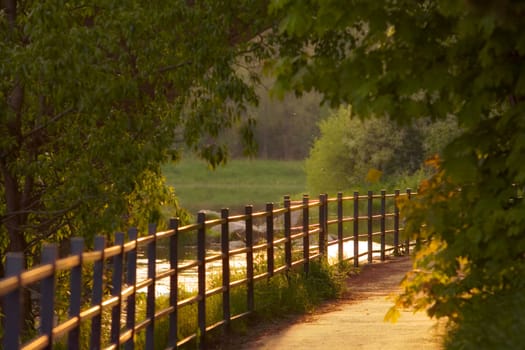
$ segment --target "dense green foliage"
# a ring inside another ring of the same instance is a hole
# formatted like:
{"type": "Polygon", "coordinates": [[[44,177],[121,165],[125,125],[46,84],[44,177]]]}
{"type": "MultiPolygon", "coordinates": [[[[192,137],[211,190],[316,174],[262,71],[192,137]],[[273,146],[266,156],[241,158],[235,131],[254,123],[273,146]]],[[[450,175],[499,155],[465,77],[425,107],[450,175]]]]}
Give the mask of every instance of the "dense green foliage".
{"type": "Polygon", "coordinates": [[[281,22],[282,44],[281,55],[273,67],[279,76],[277,89],[302,91],[319,90],[331,104],[350,103],[355,113],[364,118],[387,115],[403,125],[420,118],[442,119],[455,115],[463,132],[443,152],[442,161],[435,160],[436,175],[420,187],[417,199],[404,207],[410,237],[427,241],[416,250],[415,269],[406,281],[405,291],[398,301],[400,305],[415,305],[438,317],[447,316],[458,326],[458,334],[468,334],[473,321],[479,329],[476,335],[498,333],[498,337],[512,342],[518,339],[512,327],[506,327],[507,321],[493,323],[490,310],[506,307],[498,314],[509,319],[524,311],[522,306],[498,302],[513,291],[513,282],[525,278],[525,226],[524,205],[521,199],[525,175],[525,168],[522,159],[525,149],[525,32],[523,28],[524,3],[520,1],[458,1],[442,0],[414,2],[410,1],[320,1],[276,0],[271,3],[273,11],[286,13],[286,18],[281,22]]]}
{"type": "Polygon", "coordinates": [[[341,110],[320,123],[321,136],[315,142],[305,163],[305,170],[307,178],[307,189],[313,193],[321,193],[321,191],[327,191],[342,190],[348,188],[349,182],[346,177],[353,175],[350,171],[350,162],[349,155],[346,151],[345,143],[347,131],[350,123],[349,110],[341,110]]]}
{"type": "Polygon", "coordinates": [[[525,335],[523,331],[525,328],[525,319],[523,316],[523,306],[525,302],[524,287],[523,280],[512,282],[510,288],[493,295],[489,301],[486,296],[475,296],[480,299],[466,305],[462,310],[462,317],[460,326],[452,329],[447,336],[446,343],[446,347],[450,349],[465,350],[492,349],[521,349],[525,343],[525,335]]]}
{"type": "Polygon", "coordinates": [[[458,135],[459,131],[455,118],[450,117],[444,120],[433,122],[427,119],[419,120],[409,126],[400,126],[386,118],[374,117],[363,119],[351,115],[350,107],[342,107],[320,123],[321,135],[314,144],[305,165],[309,193],[333,192],[344,190],[374,189],[380,184],[385,188],[409,186],[415,189],[419,181],[411,184],[412,179],[421,179],[430,173],[424,165],[424,160],[441,153],[446,144],[458,135]]]}
{"type": "Polygon", "coordinates": [[[306,187],[303,161],[289,161],[250,159],[235,159],[229,160],[226,166],[220,166],[212,170],[204,161],[190,157],[183,159],[179,164],[167,164],[163,166],[163,173],[166,177],[166,183],[176,188],[176,193],[181,205],[188,209],[193,214],[202,209],[218,211],[222,208],[229,208],[234,212],[243,212],[245,205],[253,205],[256,210],[264,209],[266,202],[282,203],[284,195],[299,196],[303,194],[306,187]]]}
{"type": "MultiPolygon", "coordinates": [[[[159,207],[171,204],[173,216],[177,206],[173,191],[164,186],[159,166],[179,153],[183,147],[192,149],[215,165],[225,160],[226,150],[217,140],[222,130],[242,121],[241,114],[245,105],[257,102],[252,86],[256,78],[240,74],[236,66],[242,53],[254,58],[265,57],[269,51],[258,33],[270,27],[265,4],[248,1],[218,2],[164,1],[99,1],[95,4],[83,1],[50,1],[8,0],[0,5],[0,162],[0,207],[2,222],[0,229],[0,257],[4,257],[6,251],[23,251],[30,263],[42,241],[61,241],[73,234],[91,238],[94,233],[107,233],[133,225],[141,226],[159,219],[159,207]]],[[[249,127],[241,129],[249,146],[252,140],[249,127]]]]}
{"type": "Polygon", "coordinates": [[[321,136],[315,143],[306,162],[305,168],[307,175],[308,190],[312,193],[363,188],[381,181],[385,182],[412,175],[417,171],[422,168],[423,160],[427,148],[423,129],[412,126],[408,127],[400,127],[386,118],[371,118],[363,120],[351,115],[350,108],[341,108],[331,116],[320,122],[321,136]]]}
{"type": "MultiPolygon", "coordinates": [[[[253,86],[258,78],[237,68],[245,55],[255,59],[266,57],[271,51],[259,34],[271,27],[271,19],[266,14],[266,3],[241,0],[226,3],[214,1],[116,1],[5,0],[0,3],[0,213],[0,278],[4,275],[4,260],[7,252],[23,252],[27,268],[39,262],[40,246],[46,242],[59,242],[61,256],[69,252],[68,237],[84,236],[89,247],[95,234],[111,236],[113,232],[137,225],[143,234],[148,223],[157,221],[162,228],[162,209],[184,220],[186,215],[180,210],[172,188],[165,186],[160,166],[170,160],[176,160],[182,149],[190,149],[214,165],[224,162],[227,154],[225,147],[218,140],[222,131],[238,123],[247,149],[253,149],[252,120],[244,111],[246,105],[257,101],[253,86]]],[[[36,318],[31,315],[29,292],[24,290],[24,312],[28,334],[36,318]]]]}

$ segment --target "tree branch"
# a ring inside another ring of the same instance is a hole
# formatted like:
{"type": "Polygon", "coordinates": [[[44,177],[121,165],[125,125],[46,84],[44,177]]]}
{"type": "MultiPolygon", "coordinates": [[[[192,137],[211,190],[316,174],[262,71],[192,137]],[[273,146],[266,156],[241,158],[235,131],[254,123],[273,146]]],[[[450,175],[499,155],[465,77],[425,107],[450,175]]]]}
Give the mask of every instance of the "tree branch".
{"type": "Polygon", "coordinates": [[[188,60],[186,61],[175,65],[171,65],[167,66],[157,69],[156,73],[163,73],[168,71],[175,70],[184,66],[189,65],[193,62],[190,60],[188,60]]]}
{"type": "Polygon", "coordinates": [[[65,214],[70,211],[78,207],[83,201],[79,200],[67,208],[56,210],[49,211],[47,210],[40,210],[26,209],[11,211],[7,213],[1,217],[1,221],[3,222],[11,217],[18,215],[22,215],[29,214],[40,216],[59,216],[65,214]]]}
{"type": "Polygon", "coordinates": [[[27,134],[23,135],[23,139],[26,139],[46,128],[51,124],[57,121],[75,110],[73,107],[71,107],[67,109],[51,118],[51,119],[42,125],[37,127],[34,129],[28,132],[27,134]]]}
{"type": "Polygon", "coordinates": [[[11,33],[14,29],[16,24],[17,10],[17,1],[15,0],[6,0],[5,3],[5,9],[11,33]]]}

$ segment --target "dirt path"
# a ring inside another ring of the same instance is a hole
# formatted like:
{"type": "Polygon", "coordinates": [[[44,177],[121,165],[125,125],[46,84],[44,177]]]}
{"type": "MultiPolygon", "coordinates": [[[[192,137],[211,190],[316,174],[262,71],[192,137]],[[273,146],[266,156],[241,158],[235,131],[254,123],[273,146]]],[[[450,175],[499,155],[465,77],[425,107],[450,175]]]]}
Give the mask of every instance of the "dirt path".
{"type": "Polygon", "coordinates": [[[236,344],[235,349],[245,350],[272,349],[331,349],[370,349],[407,350],[411,349],[424,350],[432,350],[441,349],[439,335],[441,331],[434,320],[430,320],[424,313],[403,312],[398,322],[394,324],[383,321],[386,313],[393,303],[389,297],[399,291],[399,283],[411,266],[409,258],[394,258],[384,263],[376,263],[365,265],[359,275],[349,278],[348,283],[348,292],[343,298],[325,305],[311,315],[299,317],[289,323],[282,323],[271,326],[263,326],[255,332],[255,336],[250,331],[250,338],[246,338],[241,344],[236,344]]]}

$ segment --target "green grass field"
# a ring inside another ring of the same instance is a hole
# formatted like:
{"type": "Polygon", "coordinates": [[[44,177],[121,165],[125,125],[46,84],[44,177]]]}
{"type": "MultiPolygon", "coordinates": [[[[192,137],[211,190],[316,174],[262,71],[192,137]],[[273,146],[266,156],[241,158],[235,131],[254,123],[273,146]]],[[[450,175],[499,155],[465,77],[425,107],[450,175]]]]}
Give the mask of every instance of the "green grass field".
{"type": "Polygon", "coordinates": [[[247,159],[231,160],[225,165],[211,171],[204,161],[185,157],[181,162],[163,166],[163,172],[169,185],[173,186],[182,206],[186,208],[193,214],[202,209],[213,210],[219,210],[223,208],[230,208],[234,213],[241,212],[245,205],[253,205],[255,210],[263,209],[267,202],[281,203],[284,195],[300,197],[306,188],[306,182],[303,161],[251,160],[247,159]]]}

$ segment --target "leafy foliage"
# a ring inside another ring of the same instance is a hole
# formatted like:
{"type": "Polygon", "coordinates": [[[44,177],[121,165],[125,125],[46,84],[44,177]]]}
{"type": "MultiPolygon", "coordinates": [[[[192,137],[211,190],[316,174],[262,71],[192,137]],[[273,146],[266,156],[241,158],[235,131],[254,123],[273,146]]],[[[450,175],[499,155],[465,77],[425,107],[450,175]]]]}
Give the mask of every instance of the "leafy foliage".
{"type": "MultiPolygon", "coordinates": [[[[525,227],[522,198],[525,170],[521,158],[524,151],[525,113],[525,34],[522,23],[525,6],[522,1],[456,1],[442,0],[414,2],[410,1],[314,1],[272,1],[272,11],[286,13],[286,18],[280,23],[282,54],[273,64],[278,77],[277,89],[283,91],[291,89],[300,92],[317,89],[331,104],[350,103],[357,114],[364,117],[387,115],[402,124],[421,118],[444,119],[452,115],[456,116],[460,127],[459,136],[444,149],[442,160],[434,160],[437,172],[431,180],[422,184],[415,201],[404,206],[410,237],[426,240],[416,250],[414,272],[408,277],[404,293],[398,301],[400,305],[413,305],[438,317],[447,316],[460,325],[475,321],[479,329],[478,334],[490,334],[497,330],[499,339],[516,340],[516,332],[504,326],[507,322],[493,323],[489,311],[498,307],[512,308],[511,303],[498,304],[512,287],[512,281],[524,279],[525,227]],[[482,318],[473,317],[479,311],[482,318]]],[[[515,311],[507,310],[510,319],[515,311]]]]}
{"type": "MultiPolygon", "coordinates": [[[[324,191],[336,191],[371,186],[381,181],[383,183],[397,181],[403,177],[409,177],[419,171],[424,173],[423,162],[424,157],[430,154],[439,153],[441,149],[454,134],[453,132],[445,135],[440,133],[454,125],[454,120],[445,120],[438,123],[422,120],[409,126],[398,126],[387,118],[376,118],[360,119],[356,116],[351,116],[350,107],[342,107],[328,118],[320,122],[321,137],[317,139],[306,162],[306,168],[309,191],[313,193],[320,193],[324,191]]],[[[393,185],[400,186],[399,182],[393,185]]]]}
{"type": "Polygon", "coordinates": [[[522,314],[524,298],[523,289],[523,285],[521,281],[514,281],[513,286],[508,289],[490,297],[490,302],[484,307],[480,308],[478,305],[487,303],[487,296],[481,296],[481,300],[468,304],[462,311],[462,319],[460,324],[456,325],[449,333],[446,340],[446,346],[450,349],[463,349],[467,350],[482,349],[516,349],[520,348],[525,340],[525,336],[522,331],[525,326],[525,321],[522,314]],[[482,327],[479,325],[487,322],[489,323],[482,327]]]}
{"type": "MultiPolygon", "coordinates": [[[[171,158],[176,159],[183,148],[190,148],[213,165],[223,162],[227,154],[225,147],[217,141],[222,130],[243,121],[241,115],[245,105],[257,102],[250,80],[238,74],[236,67],[241,52],[257,58],[265,57],[270,51],[258,33],[269,27],[265,4],[237,1],[225,3],[212,1],[201,2],[99,1],[95,4],[83,1],[32,1],[10,0],[2,3],[0,10],[0,108],[2,121],[0,125],[0,186],[2,218],[0,256],[4,257],[6,251],[23,251],[30,262],[42,240],[61,242],[70,235],[82,235],[90,239],[94,233],[108,233],[132,225],[145,226],[148,220],[159,221],[160,206],[172,207],[173,215],[180,213],[173,190],[165,187],[159,166],[171,158]]],[[[251,135],[249,129],[244,134],[249,145],[251,135]]]]}
{"type": "Polygon", "coordinates": [[[305,163],[305,169],[307,176],[307,181],[308,191],[312,193],[321,193],[321,191],[327,191],[345,188],[348,184],[347,176],[351,175],[350,164],[351,160],[344,144],[349,128],[350,120],[349,111],[341,109],[339,112],[320,122],[321,137],[315,142],[305,163]]]}

